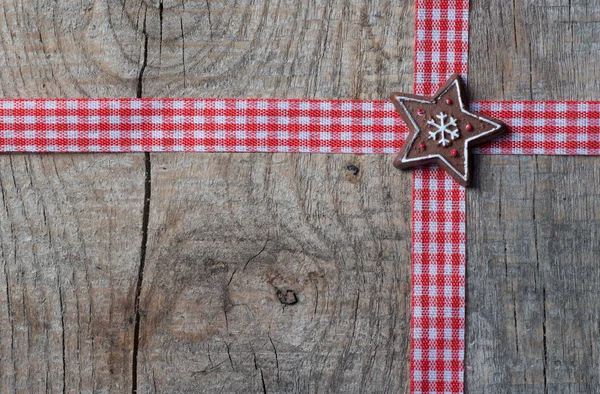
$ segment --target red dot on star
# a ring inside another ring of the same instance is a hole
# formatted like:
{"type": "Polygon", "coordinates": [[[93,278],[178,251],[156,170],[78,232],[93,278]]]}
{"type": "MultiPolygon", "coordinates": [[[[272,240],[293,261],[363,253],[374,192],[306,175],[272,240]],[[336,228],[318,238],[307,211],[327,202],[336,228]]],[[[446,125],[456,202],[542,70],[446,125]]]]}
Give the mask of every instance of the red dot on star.
{"type": "Polygon", "coordinates": [[[448,105],[452,105],[453,103],[454,102],[450,99],[447,99],[446,102],[448,105]]]}
{"type": "Polygon", "coordinates": [[[426,149],[426,145],[423,143],[420,144],[420,149],[425,150],[426,149]]]}
{"type": "Polygon", "coordinates": [[[425,113],[426,112],[422,109],[419,109],[418,111],[418,115],[424,115],[425,113]]]}
{"type": "Polygon", "coordinates": [[[472,131],[473,130],[473,126],[470,124],[469,123],[466,127],[467,132],[468,131],[472,131]]]}
{"type": "Polygon", "coordinates": [[[451,152],[451,156],[454,157],[458,156],[458,152],[456,150],[452,150],[451,152]]]}

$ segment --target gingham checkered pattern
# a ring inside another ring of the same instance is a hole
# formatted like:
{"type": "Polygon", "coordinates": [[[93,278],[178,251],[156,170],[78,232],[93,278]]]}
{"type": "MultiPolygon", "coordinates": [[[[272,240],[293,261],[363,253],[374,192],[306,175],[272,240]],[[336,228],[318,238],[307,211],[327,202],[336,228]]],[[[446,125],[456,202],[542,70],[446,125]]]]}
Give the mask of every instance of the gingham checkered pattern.
{"type": "MultiPolygon", "coordinates": [[[[465,192],[446,172],[438,168],[427,167],[414,170],[413,176],[412,261],[411,376],[411,392],[416,394],[427,393],[464,393],[465,283],[466,237],[465,192]]],[[[466,78],[468,59],[468,0],[416,0],[415,73],[415,94],[433,96],[438,89],[452,74],[457,73],[466,78]]]]}
{"type": "Polygon", "coordinates": [[[419,393],[460,393],[463,389],[465,308],[465,228],[466,222],[464,189],[443,171],[436,168],[424,168],[415,171],[413,179],[412,260],[412,273],[411,370],[412,392],[419,393]]]}
{"type": "MultiPolygon", "coordinates": [[[[351,101],[255,99],[0,99],[0,151],[9,152],[133,152],[137,151],[264,152],[397,153],[402,146],[407,130],[391,103],[382,101],[351,101]]],[[[510,127],[510,133],[477,149],[475,153],[494,154],[600,155],[600,102],[505,102],[487,101],[471,103],[472,110],[504,121],[510,127]]]]}
{"type": "Polygon", "coordinates": [[[533,154],[556,155],[600,155],[600,102],[533,102],[529,101],[519,102],[491,102],[472,103],[471,108],[475,111],[502,120],[509,126],[510,132],[505,136],[478,149],[477,153],[492,154],[533,154]]]}
{"type": "Polygon", "coordinates": [[[0,152],[131,152],[142,151],[165,152],[171,151],[224,152],[322,152],[345,153],[393,153],[399,151],[407,130],[391,103],[380,101],[339,101],[251,99],[19,99],[15,100],[0,100],[0,152]]]}
{"type": "Polygon", "coordinates": [[[457,73],[466,78],[468,65],[468,32],[469,0],[416,0],[415,29],[415,53],[414,68],[415,94],[421,95],[432,96],[451,74],[457,73]]]}

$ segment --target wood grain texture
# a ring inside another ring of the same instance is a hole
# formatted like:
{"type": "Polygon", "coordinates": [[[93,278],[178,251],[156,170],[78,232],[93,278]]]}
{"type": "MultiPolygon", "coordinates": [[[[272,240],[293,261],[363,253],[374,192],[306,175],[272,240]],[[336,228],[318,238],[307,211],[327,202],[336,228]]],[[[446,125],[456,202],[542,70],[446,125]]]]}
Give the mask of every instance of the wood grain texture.
{"type": "MultiPolygon", "coordinates": [[[[391,165],[392,158],[343,155],[195,155],[161,154],[155,155],[98,155],[6,156],[0,176],[9,193],[3,196],[8,212],[0,217],[3,237],[12,237],[12,229],[24,227],[35,233],[24,240],[22,248],[41,249],[42,257],[17,249],[13,237],[2,242],[0,281],[6,283],[6,302],[0,322],[1,353],[0,392],[362,392],[407,392],[408,374],[410,174],[396,172],[391,165]],[[44,212],[20,213],[25,191],[38,211],[42,200],[57,230],[43,228],[44,212]],[[21,306],[23,286],[36,295],[21,306]],[[17,281],[21,266],[33,279],[17,281]],[[45,174],[56,163],[58,174],[45,174]],[[43,242],[52,233],[52,246],[43,242]],[[74,209],[64,201],[78,201],[74,209]],[[80,234],[75,241],[64,234],[80,234]]],[[[371,2],[325,1],[253,1],[9,0],[0,5],[1,92],[4,97],[109,97],[113,96],[282,97],[383,99],[393,89],[410,90],[412,81],[413,4],[381,0],[371,2]]]]}
{"type": "Polygon", "coordinates": [[[600,51],[600,7],[596,0],[513,0],[509,1],[495,0],[488,1],[472,0],[470,18],[469,88],[472,96],[478,99],[513,100],[597,100],[600,92],[600,67],[597,62],[600,51]]]}
{"type": "Polygon", "coordinates": [[[77,392],[121,392],[131,390],[131,346],[133,342],[134,288],[131,281],[137,276],[144,188],[143,155],[97,155],[92,158],[75,155],[0,155],[0,319],[0,393],[77,392]]]}
{"type": "Polygon", "coordinates": [[[469,392],[512,393],[591,393],[599,387],[598,359],[600,327],[598,288],[600,283],[599,246],[600,194],[597,186],[600,178],[600,166],[598,159],[590,157],[553,158],[548,156],[530,157],[506,156],[476,160],[487,170],[477,172],[477,190],[469,193],[468,208],[468,317],[467,381],[469,392]]]}
{"type": "MultiPolygon", "coordinates": [[[[358,392],[373,389],[383,392],[408,391],[409,258],[410,176],[390,170],[391,157],[313,156],[259,154],[245,155],[153,155],[148,251],[140,300],[141,314],[137,389],[143,392],[358,392]],[[355,164],[358,176],[346,168],[355,164]],[[371,186],[382,192],[373,195],[371,186]]],[[[325,2],[207,2],[165,3],[147,9],[146,32],[149,38],[147,68],[143,78],[143,95],[157,96],[238,97],[384,98],[394,85],[409,89],[412,81],[412,5],[381,1],[367,3],[325,2]]]]}
{"type": "MultiPolygon", "coordinates": [[[[129,392],[132,386],[132,361],[135,319],[136,286],[140,263],[145,181],[145,160],[143,155],[100,155],[0,155],[0,183],[2,206],[0,210],[0,281],[3,290],[0,299],[0,393],[129,392]]],[[[70,1],[3,1],[0,5],[0,84],[2,97],[101,97],[136,96],[139,71],[143,65],[144,36],[112,2],[70,1]]]]}
{"type": "MultiPolygon", "coordinates": [[[[143,81],[143,94],[151,96],[232,97],[274,97],[382,99],[387,97],[392,88],[410,88],[412,84],[413,35],[413,15],[414,3],[380,0],[366,2],[337,0],[288,1],[208,0],[164,1],[154,0],[142,3],[143,30],[148,38],[147,64],[143,81]]],[[[128,0],[127,4],[136,3],[135,9],[141,3],[128,0]]]]}
{"type": "MultiPolygon", "coordinates": [[[[467,273],[468,277],[467,306],[467,365],[466,384],[468,393],[595,393],[600,385],[600,296],[599,234],[600,194],[599,189],[600,159],[594,157],[506,156],[478,156],[475,161],[475,186],[467,194],[467,273]]],[[[596,100],[600,98],[599,72],[600,10],[597,1],[472,1],[471,42],[469,84],[475,99],[596,100]]]]}
{"type": "Polygon", "coordinates": [[[236,154],[226,155],[154,155],[152,179],[153,190],[149,228],[148,255],[140,306],[144,312],[140,342],[139,389],[144,392],[343,392],[406,392],[408,387],[408,339],[410,312],[410,177],[399,177],[385,156],[270,155],[236,154]]]}
{"type": "MultiPolygon", "coordinates": [[[[408,391],[408,333],[410,264],[410,176],[390,170],[391,157],[378,158],[328,155],[152,155],[152,189],[147,260],[140,306],[145,312],[141,321],[138,389],[144,392],[359,392],[372,389],[383,392],[408,391]],[[346,168],[355,164],[359,175],[346,168]]],[[[409,90],[412,79],[412,5],[380,0],[366,4],[332,1],[275,3],[264,1],[248,4],[211,2],[209,11],[203,2],[177,7],[159,9],[160,30],[149,33],[166,44],[148,55],[148,70],[144,77],[144,95],[346,98],[383,98],[395,84],[409,90]],[[185,80],[179,72],[168,85],[163,82],[185,55],[185,80]],[[210,18],[209,24],[185,23],[190,16],[210,18]],[[180,36],[182,23],[185,41],[180,36]]]]}

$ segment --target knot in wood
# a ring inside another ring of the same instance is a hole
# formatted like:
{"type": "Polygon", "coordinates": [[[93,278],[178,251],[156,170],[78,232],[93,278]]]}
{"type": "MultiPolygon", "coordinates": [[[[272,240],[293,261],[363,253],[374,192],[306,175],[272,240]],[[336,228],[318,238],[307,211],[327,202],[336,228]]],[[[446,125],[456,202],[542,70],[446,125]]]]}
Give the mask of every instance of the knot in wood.
{"type": "Polygon", "coordinates": [[[291,290],[282,291],[279,289],[277,289],[277,296],[280,302],[285,305],[293,305],[297,303],[298,301],[297,295],[296,295],[295,291],[291,290]]]}

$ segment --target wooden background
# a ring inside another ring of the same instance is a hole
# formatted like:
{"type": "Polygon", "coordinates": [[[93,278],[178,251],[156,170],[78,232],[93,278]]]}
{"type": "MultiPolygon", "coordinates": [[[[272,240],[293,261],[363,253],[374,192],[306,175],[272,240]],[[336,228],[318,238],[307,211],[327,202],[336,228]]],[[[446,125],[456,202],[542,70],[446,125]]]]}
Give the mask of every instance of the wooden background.
{"type": "MultiPolygon", "coordinates": [[[[211,393],[408,392],[410,277],[410,174],[393,170],[391,156],[280,154],[73,154],[65,155],[0,155],[0,393],[160,393],[205,392],[211,393]]],[[[5,97],[289,97],[383,99],[392,90],[412,90],[413,1],[121,0],[4,0],[0,6],[0,94],[5,97]]],[[[600,386],[600,231],[600,157],[485,156],[476,158],[475,186],[468,191],[468,234],[467,389],[469,393],[594,393],[600,386]]],[[[600,7],[596,0],[472,0],[470,86],[474,99],[600,99],[600,7]]]]}

